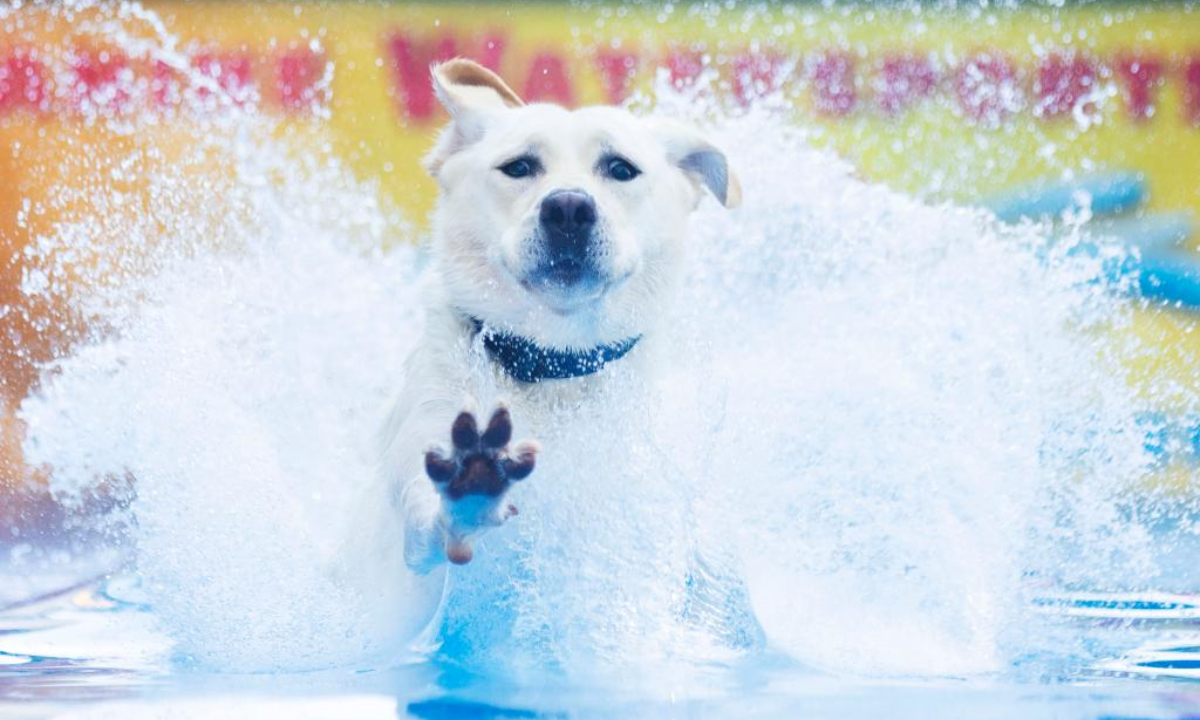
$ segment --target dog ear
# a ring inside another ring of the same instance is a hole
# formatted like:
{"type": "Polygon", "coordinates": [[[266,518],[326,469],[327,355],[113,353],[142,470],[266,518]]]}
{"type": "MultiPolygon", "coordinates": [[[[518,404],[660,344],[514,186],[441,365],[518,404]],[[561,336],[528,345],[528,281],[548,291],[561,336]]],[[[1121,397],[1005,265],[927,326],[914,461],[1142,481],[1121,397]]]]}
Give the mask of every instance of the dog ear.
{"type": "Polygon", "coordinates": [[[470,60],[459,58],[431,66],[431,79],[435,95],[451,117],[451,122],[442,133],[434,147],[424,160],[425,169],[436,178],[442,166],[450,156],[480,139],[483,135],[487,117],[491,112],[524,106],[524,101],[494,72],[470,60]]]}
{"type": "Polygon", "coordinates": [[[726,154],[692,127],[674,121],[655,120],[653,125],[657,134],[666,147],[668,160],[677,166],[694,181],[704,186],[727,208],[733,208],[741,203],[742,193],[739,181],[729,165],[726,154]]]}
{"type": "Polygon", "coordinates": [[[433,65],[431,69],[433,87],[436,95],[441,103],[454,119],[473,110],[490,108],[496,109],[520,107],[525,104],[508,85],[492,71],[471,60],[459,58],[433,65]]]}

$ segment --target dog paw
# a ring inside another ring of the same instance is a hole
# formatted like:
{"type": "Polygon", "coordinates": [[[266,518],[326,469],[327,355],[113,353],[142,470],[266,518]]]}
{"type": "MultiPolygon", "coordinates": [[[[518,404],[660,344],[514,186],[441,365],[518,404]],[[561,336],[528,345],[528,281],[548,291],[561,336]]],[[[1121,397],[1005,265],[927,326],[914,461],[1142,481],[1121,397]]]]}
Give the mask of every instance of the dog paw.
{"type": "Polygon", "coordinates": [[[447,558],[460,564],[470,561],[472,552],[464,537],[476,530],[501,524],[518,512],[512,504],[500,507],[501,500],[512,484],[529,476],[534,471],[538,446],[532,442],[523,442],[509,450],[513,430],[510,413],[501,405],[493,413],[486,428],[480,433],[475,416],[466,410],[458,415],[451,427],[452,452],[448,454],[434,448],[425,454],[425,472],[443,497],[447,516],[447,558]]]}

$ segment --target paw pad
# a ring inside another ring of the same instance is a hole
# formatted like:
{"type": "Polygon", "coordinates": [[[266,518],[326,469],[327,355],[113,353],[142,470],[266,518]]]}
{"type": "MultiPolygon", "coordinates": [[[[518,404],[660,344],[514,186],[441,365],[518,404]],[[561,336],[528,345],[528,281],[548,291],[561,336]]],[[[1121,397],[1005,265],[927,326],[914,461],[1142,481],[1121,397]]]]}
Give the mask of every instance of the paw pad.
{"type": "Polygon", "coordinates": [[[425,458],[426,474],[450,500],[459,500],[471,494],[496,498],[503,495],[512,483],[528,477],[535,468],[537,447],[534,443],[520,443],[510,453],[508,448],[513,432],[511,417],[507,409],[502,406],[495,410],[482,434],[473,414],[465,411],[459,414],[451,426],[452,453],[448,456],[437,450],[427,451],[425,458]]]}

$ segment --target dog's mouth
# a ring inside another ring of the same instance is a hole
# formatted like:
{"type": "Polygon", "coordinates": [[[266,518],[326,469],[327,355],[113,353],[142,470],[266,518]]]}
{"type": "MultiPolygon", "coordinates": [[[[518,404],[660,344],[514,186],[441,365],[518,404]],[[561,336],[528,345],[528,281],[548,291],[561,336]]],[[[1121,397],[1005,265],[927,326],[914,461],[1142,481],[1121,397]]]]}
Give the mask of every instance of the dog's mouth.
{"type": "Polygon", "coordinates": [[[536,272],[534,282],[564,291],[572,291],[596,282],[599,278],[599,274],[591,263],[572,258],[561,258],[547,261],[543,267],[536,272]]]}
{"type": "Polygon", "coordinates": [[[618,278],[612,278],[598,269],[594,263],[574,258],[558,258],[546,260],[519,282],[525,289],[536,296],[552,310],[560,314],[570,314],[593,306],[600,301],[612,290],[628,279],[628,274],[618,278]]]}

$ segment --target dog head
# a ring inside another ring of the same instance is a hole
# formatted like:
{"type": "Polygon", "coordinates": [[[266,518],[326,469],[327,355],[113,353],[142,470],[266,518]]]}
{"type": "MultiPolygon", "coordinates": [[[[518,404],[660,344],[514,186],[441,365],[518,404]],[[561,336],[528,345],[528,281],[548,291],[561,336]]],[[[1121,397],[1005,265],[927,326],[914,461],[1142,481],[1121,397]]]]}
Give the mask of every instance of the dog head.
{"type": "Polygon", "coordinates": [[[433,253],[451,302],[462,311],[551,347],[587,347],[646,332],[672,292],[682,264],[687,219],[706,189],[729,208],[740,202],[740,189],[723,153],[688,126],[665,121],[640,119],[616,107],[591,107],[573,111],[549,104],[526,104],[495,74],[472,61],[454,60],[433,67],[433,88],[452,118],[424,163],[440,186],[433,253]]]}

